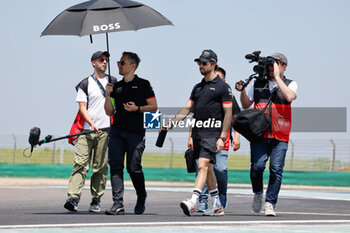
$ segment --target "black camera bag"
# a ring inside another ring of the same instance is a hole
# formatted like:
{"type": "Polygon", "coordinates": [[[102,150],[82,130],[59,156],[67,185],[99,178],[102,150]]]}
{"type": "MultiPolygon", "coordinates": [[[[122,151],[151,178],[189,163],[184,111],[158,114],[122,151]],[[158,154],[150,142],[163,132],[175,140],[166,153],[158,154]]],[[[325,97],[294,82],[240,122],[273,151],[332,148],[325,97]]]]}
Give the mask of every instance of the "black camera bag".
{"type": "Polygon", "coordinates": [[[232,123],[232,127],[249,141],[254,143],[258,142],[262,140],[265,133],[270,126],[271,128],[271,117],[265,113],[266,109],[271,105],[272,101],[272,97],[277,91],[277,87],[272,93],[268,101],[268,103],[263,110],[253,109],[248,109],[238,113],[232,123]]]}

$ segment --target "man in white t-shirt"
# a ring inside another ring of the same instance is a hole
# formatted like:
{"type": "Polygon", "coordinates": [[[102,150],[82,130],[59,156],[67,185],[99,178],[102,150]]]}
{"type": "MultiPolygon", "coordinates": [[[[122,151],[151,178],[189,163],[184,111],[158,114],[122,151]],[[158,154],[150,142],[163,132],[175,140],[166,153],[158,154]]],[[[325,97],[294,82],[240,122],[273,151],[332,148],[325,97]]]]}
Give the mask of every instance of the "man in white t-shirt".
{"type": "MultiPolygon", "coordinates": [[[[80,114],[85,118],[84,130],[93,130],[97,132],[79,136],[76,146],[73,170],[69,181],[68,198],[64,206],[68,211],[77,211],[80,198],[88,171],[91,163],[93,168],[93,173],[91,177],[91,183],[90,188],[92,199],[89,210],[91,212],[100,212],[100,199],[104,193],[107,180],[108,166],[107,148],[108,136],[108,132],[99,130],[102,128],[110,127],[110,117],[106,115],[104,110],[105,96],[105,89],[108,82],[108,77],[105,73],[108,66],[109,52],[96,51],[91,58],[91,63],[94,68],[93,74],[83,80],[76,86],[77,94],[76,100],[79,105],[80,114]]],[[[110,77],[112,83],[118,81],[114,78],[110,77]]]]}

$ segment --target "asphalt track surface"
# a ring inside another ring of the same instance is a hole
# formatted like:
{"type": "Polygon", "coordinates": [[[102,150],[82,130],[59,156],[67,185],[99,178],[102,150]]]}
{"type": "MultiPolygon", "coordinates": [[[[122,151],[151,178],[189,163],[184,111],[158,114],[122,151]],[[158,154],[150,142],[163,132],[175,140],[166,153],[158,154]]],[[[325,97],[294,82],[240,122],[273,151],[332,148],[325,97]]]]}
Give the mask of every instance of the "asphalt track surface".
{"type": "Polygon", "coordinates": [[[66,197],[67,186],[61,183],[57,185],[51,184],[16,184],[0,184],[0,232],[34,232],[59,232],[68,227],[70,232],[109,232],[113,229],[118,228],[118,232],[197,232],[227,232],[233,230],[243,232],[350,232],[350,189],[296,188],[282,188],[276,212],[278,217],[266,217],[263,213],[255,214],[251,212],[251,202],[253,197],[248,186],[240,186],[230,185],[228,199],[228,206],[223,217],[207,217],[196,213],[190,217],[184,215],[179,205],[181,201],[190,197],[192,186],[188,184],[175,184],[147,183],[148,195],[145,214],[141,215],[134,215],[133,210],[136,200],[136,195],[130,183],[126,183],[126,190],[124,196],[124,201],[126,213],[124,216],[109,216],[104,214],[104,210],[109,209],[112,204],[111,189],[108,187],[101,203],[102,212],[97,214],[88,212],[90,200],[90,193],[87,185],[79,205],[79,211],[75,213],[67,212],[63,207],[66,197]]]}

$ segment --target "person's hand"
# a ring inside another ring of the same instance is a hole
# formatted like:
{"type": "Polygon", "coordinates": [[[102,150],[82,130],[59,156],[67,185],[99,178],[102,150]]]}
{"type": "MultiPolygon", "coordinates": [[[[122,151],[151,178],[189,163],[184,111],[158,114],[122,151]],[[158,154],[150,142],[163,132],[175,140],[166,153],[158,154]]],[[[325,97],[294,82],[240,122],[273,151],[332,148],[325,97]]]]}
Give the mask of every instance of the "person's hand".
{"type": "Polygon", "coordinates": [[[106,96],[110,96],[110,95],[113,91],[114,84],[110,83],[107,83],[106,90],[106,96]]]}
{"type": "Polygon", "coordinates": [[[241,81],[236,82],[235,87],[236,90],[241,92],[242,90],[243,92],[244,88],[242,84],[243,80],[239,80],[241,81]]]}
{"type": "Polygon", "coordinates": [[[138,111],[138,106],[136,106],[134,102],[128,102],[124,104],[123,105],[125,110],[129,112],[134,112],[138,111]]]}
{"type": "Polygon", "coordinates": [[[102,133],[101,129],[100,131],[99,128],[94,124],[93,124],[90,126],[91,130],[95,131],[97,133],[102,133]]]}
{"type": "Polygon", "coordinates": [[[193,150],[193,138],[191,137],[189,137],[188,142],[188,149],[193,150]]]}
{"type": "Polygon", "coordinates": [[[221,151],[224,147],[224,141],[223,140],[219,138],[216,143],[216,148],[217,148],[216,152],[217,152],[221,151]]]}
{"type": "Polygon", "coordinates": [[[276,61],[275,63],[274,61],[273,67],[274,69],[273,74],[274,72],[274,77],[275,79],[280,77],[280,71],[279,66],[276,61]]]}
{"type": "Polygon", "coordinates": [[[168,132],[171,128],[172,130],[172,125],[171,121],[166,125],[162,125],[160,129],[159,128],[159,133],[160,133],[162,129],[166,129],[168,132]]]}
{"type": "Polygon", "coordinates": [[[237,151],[240,147],[240,138],[239,137],[235,137],[235,139],[234,137],[231,143],[231,147],[232,146],[234,151],[237,151]]]}

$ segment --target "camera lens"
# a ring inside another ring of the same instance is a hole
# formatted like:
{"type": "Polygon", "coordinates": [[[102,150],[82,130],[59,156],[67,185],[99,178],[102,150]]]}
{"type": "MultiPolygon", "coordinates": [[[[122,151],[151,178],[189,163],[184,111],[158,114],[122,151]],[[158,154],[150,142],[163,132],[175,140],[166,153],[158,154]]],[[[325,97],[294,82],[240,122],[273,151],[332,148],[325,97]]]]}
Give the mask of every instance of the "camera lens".
{"type": "Polygon", "coordinates": [[[260,65],[255,65],[253,68],[253,70],[254,72],[259,74],[264,72],[264,66],[260,65]]]}
{"type": "Polygon", "coordinates": [[[275,59],[271,57],[267,57],[264,63],[267,65],[265,66],[269,66],[274,64],[275,60],[275,59]]]}

